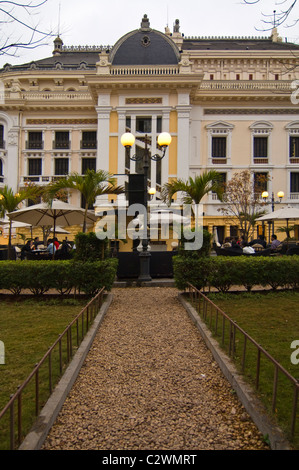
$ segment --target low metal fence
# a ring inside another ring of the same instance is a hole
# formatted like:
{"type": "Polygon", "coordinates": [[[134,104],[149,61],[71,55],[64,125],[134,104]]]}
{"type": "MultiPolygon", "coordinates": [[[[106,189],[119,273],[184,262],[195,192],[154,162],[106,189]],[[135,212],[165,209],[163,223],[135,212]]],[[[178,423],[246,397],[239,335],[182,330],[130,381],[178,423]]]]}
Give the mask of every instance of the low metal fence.
{"type": "Polygon", "coordinates": [[[51,394],[57,382],[56,378],[60,378],[64,370],[69,363],[85,336],[103,303],[104,293],[104,287],[99,292],[80,312],[68,326],[48,350],[41,360],[37,363],[32,371],[15,393],[11,396],[9,401],[0,413],[0,424],[4,421],[4,417],[8,417],[6,429],[2,432],[2,436],[9,442],[9,449],[14,450],[20,445],[24,436],[23,423],[23,415],[25,412],[28,416],[28,411],[24,411],[23,402],[22,398],[27,389],[29,384],[33,385],[33,397],[29,398],[34,400],[34,414],[36,418],[45,402],[51,394]],[[47,393],[41,393],[41,386],[42,382],[47,381],[47,393]],[[41,374],[41,367],[46,365],[46,370],[41,374]]]}
{"type": "MultiPolygon", "coordinates": [[[[259,391],[261,376],[261,363],[266,360],[273,368],[273,378],[271,400],[271,411],[277,415],[278,392],[279,374],[282,374],[291,388],[292,398],[290,407],[289,432],[292,439],[295,437],[295,426],[298,412],[299,381],[294,377],[276,360],[244,330],[213,302],[205,295],[192,285],[189,284],[187,292],[191,303],[209,328],[212,334],[219,338],[219,342],[222,348],[226,349],[230,357],[235,359],[237,355],[241,370],[244,375],[247,368],[248,350],[250,344],[256,352],[253,378],[256,390],[259,391]],[[242,342],[239,337],[243,340],[242,342]]],[[[270,380],[268,374],[266,380],[270,380]]]]}

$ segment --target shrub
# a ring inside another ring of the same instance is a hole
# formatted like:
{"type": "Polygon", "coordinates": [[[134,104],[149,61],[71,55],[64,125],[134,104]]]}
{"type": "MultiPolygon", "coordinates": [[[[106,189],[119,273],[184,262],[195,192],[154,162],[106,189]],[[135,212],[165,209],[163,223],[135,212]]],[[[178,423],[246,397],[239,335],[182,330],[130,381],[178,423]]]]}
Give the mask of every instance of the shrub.
{"type": "Polygon", "coordinates": [[[10,261],[4,261],[0,263],[0,289],[4,289],[16,294],[20,294],[22,290],[28,289],[35,295],[41,295],[51,289],[55,289],[61,294],[67,293],[72,289],[76,289],[90,295],[94,295],[103,287],[110,291],[116,275],[118,259],[114,259],[81,262],[72,260],[60,261],[24,261],[20,262],[10,261]]]}
{"type": "Polygon", "coordinates": [[[189,282],[197,288],[199,289],[203,288],[207,285],[207,281],[209,270],[208,268],[209,264],[209,258],[199,258],[196,253],[192,254],[191,251],[188,256],[174,256],[173,260],[174,277],[177,288],[182,290],[186,289],[188,282],[189,282]]]}
{"type": "Polygon", "coordinates": [[[174,275],[176,286],[182,290],[186,289],[189,283],[200,289],[206,286],[213,287],[222,292],[226,292],[233,286],[243,286],[250,292],[254,286],[260,285],[264,287],[270,286],[274,290],[287,287],[291,289],[295,289],[299,287],[299,256],[265,257],[252,257],[248,256],[232,257],[201,257],[191,254],[187,257],[179,255],[173,258],[174,275]]]}
{"type": "MultiPolygon", "coordinates": [[[[211,247],[211,242],[212,236],[208,230],[204,229],[202,229],[202,247],[198,250],[185,250],[184,247],[185,243],[188,242],[192,243],[194,239],[188,240],[185,239],[183,229],[182,231],[181,238],[181,242],[180,255],[182,256],[189,257],[193,257],[194,255],[201,256],[208,256],[210,255],[211,247]]],[[[194,227],[190,233],[195,231],[194,227]]]]}
{"type": "Polygon", "coordinates": [[[81,262],[91,261],[102,260],[106,258],[108,253],[108,243],[107,239],[103,240],[99,239],[93,231],[88,233],[78,233],[75,238],[75,242],[76,248],[74,258],[77,261],[83,261],[81,262]]]}

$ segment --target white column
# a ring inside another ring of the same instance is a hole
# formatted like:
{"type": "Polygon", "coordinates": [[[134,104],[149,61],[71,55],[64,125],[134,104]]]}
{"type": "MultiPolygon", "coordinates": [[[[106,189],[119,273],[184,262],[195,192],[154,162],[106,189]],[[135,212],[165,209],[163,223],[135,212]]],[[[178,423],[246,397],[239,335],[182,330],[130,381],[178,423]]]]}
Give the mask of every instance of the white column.
{"type": "MultiPolygon", "coordinates": [[[[165,156],[162,160],[161,169],[161,186],[163,187],[164,184],[168,182],[169,166],[169,149],[167,149],[166,152],[165,156]]],[[[170,122],[170,109],[168,109],[162,111],[162,132],[169,132],[170,122]]]]}
{"type": "MultiPolygon", "coordinates": [[[[98,96],[98,105],[96,109],[98,117],[97,140],[97,169],[109,172],[109,146],[110,124],[110,115],[111,111],[110,100],[110,94],[106,93],[98,96]]],[[[100,196],[97,200],[102,202],[108,202],[108,195],[104,196],[100,196]]]]}
{"type": "MultiPolygon", "coordinates": [[[[125,186],[125,182],[129,181],[125,173],[125,149],[121,142],[121,137],[126,131],[126,115],[124,110],[118,110],[118,167],[118,185],[125,186]]],[[[118,203],[124,205],[126,201],[125,194],[122,194],[117,196],[118,203]]]]}
{"type": "Polygon", "coordinates": [[[178,116],[178,144],[177,177],[187,181],[189,175],[190,143],[190,112],[191,108],[188,106],[177,106],[178,116]]]}
{"type": "Polygon", "coordinates": [[[7,185],[16,193],[18,189],[19,177],[18,170],[19,167],[18,156],[19,128],[12,128],[8,131],[7,148],[6,175],[7,185]]]}

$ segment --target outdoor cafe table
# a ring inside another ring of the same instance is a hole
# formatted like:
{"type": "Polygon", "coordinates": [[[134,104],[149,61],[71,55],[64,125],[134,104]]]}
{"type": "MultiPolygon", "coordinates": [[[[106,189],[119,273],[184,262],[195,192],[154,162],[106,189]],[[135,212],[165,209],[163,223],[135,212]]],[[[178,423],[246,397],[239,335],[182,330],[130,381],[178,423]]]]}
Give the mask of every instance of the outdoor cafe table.
{"type": "Polygon", "coordinates": [[[27,259],[29,259],[34,260],[34,259],[38,260],[45,259],[50,259],[52,258],[52,254],[46,249],[35,249],[37,250],[33,250],[29,253],[28,254],[27,259]]]}

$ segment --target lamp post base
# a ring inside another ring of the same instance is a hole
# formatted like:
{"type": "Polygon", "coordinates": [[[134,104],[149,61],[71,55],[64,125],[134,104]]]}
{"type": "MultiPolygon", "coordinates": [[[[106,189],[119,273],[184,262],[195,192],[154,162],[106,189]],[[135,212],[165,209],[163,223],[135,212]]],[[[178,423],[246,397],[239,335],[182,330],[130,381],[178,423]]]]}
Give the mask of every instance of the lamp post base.
{"type": "Polygon", "coordinates": [[[150,275],[150,260],[151,254],[147,251],[143,251],[139,253],[140,269],[140,273],[138,279],[138,281],[142,281],[143,282],[147,281],[151,281],[152,279],[150,275]]]}

